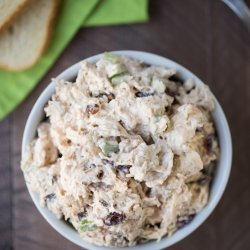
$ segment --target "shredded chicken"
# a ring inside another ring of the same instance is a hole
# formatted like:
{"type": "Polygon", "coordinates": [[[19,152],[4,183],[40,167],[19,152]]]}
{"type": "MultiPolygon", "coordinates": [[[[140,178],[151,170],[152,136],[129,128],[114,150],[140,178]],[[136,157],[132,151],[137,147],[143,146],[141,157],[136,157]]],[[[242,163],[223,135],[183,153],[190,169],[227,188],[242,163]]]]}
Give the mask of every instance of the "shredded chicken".
{"type": "Polygon", "coordinates": [[[84,240],[98,245],[115,246],[130,246],[153,239],[159,240],[165,235],[170,236],[177,230],[187,224],[208,202],[210,184],[214,167],[219,155],[218,143],[211,115],[214,108],[214,103],[208,87],[203,84],[196,86],[190,78],[184,82],[178,79],[176,70],[162,67],[146,65],[140,61],[107,53],[95,65],[83,60],[76,82],[71,82],[55,79],[56,87],[55,92],[45,109],[48,119],[38,126],[38,136],[28,146],[22,161],[22,167],[28,187],[39,194],[42,206],[45,206],[60,218],[71,223],[84,240]]]}

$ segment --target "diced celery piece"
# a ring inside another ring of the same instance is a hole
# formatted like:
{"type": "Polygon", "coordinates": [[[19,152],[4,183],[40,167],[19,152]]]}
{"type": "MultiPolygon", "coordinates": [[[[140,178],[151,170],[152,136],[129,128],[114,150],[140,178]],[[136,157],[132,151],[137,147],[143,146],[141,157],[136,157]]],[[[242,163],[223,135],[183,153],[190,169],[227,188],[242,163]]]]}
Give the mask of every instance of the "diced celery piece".
{"type": "Polygon", "coordinates": [[[94,90],[91,94],[92,97],[97,97],[99,94],[99,92],[94,92],[94,90]]]}
{"type": "Polygon", "coordinates": [[[155,121],[156,123],[160,121],[162,117],[161,115],[157,115],[153,118],[155,118],[155,121]]]}
{"type": "Polygon", "coordinates": [[[105,60],[113,64],[115,64],[119,62],[118,57],[117,55],[111,53],[105,52],[103,58],[105,60]]]}
{"type": "Polygon", "coordinates": [[[86,219],[84,219],[84,220],[80,222],[80,230],[84,232],[89,231],[93,231],[97,229],[97,225],[95,224],[93,224],[86,219]]]}
{"type": "Polygon", "coordinates": [[[173,128],[173,124],[171,120],[170,119],[167,123],[167,130],[171,130],[173,128]]]}
{"type": "Polygon", "coordinates": [[[120,83],[123,82],[125,78],[125,74],[123,73],[118,75],[117,75],[111,78],[111,83],[115,86],[120,85],[118,84],[122,84],[120,83]]]}
{"type": "Polygon", "coordinates": [[[107,70],[108,77],[111,79],[112,78],[123,73],[127,72],[127,70],[125,66],[121,63],[116,63],[118,64],[113,64],[108,67],[107,70]]]}
{"type": "Polygon", "coordinates": [[[104,154],[108,156],[110,156],[111,153],[118,153],[119,151],[119,145],[117,144],[113,144],[109,142],[106,141],[102,149],[104,154]]]}
{"type": "Polygon", "coordinates": [[[151,85],[154,89],[156,92],[160,93],[164,93],[166,88],[164,79],[162,77],[158,76],[153,76],[151,83],[151,85]]]}
{"type": "Polygon", "coordinates": [[[121,74],[127,72],[127,69],[124,64],[123,64],[119,61],[119,57],[116,55],[109,53],[104,53],[103,59],[107,61],[108,62],[107,64],[106,71],[107,69],[107,74],[110,79],[113,77],[121,74]]]}

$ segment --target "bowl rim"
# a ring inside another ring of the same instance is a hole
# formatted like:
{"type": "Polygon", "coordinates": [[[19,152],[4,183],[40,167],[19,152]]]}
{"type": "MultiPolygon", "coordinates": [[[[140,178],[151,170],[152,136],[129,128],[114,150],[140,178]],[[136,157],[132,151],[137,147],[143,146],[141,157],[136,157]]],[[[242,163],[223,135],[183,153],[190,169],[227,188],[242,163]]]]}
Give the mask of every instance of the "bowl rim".
{"type": "MultiPolygon", "coordinates": [[[[219,202],[225,190],[230,175],[232,160],[232,144],[230,130],[224,113],[219,103],[212,93],[215,104],[215,110],[213,114],[220,145],[220,158],[217,164],[216,172],[210,192],[210,195],[208,203],[195,217],[187,226],[177,231],[170,237],[163,237],[159,242],[155,241],[148,242],[131,247],[119,248],[116,247],[117,250],[127,249],[136,250],[155,249],[156,250],[168,247],[182,240],[196,230],[207,218],[213,211],[219,202]]],[[[45,219],[56,231],[69,240],[79,246],[92,250],[110,250],[112,247],[94,245],[84,241],[74,229],[63,221],[56,218],[56,216],[46,208],[42,207],[40,204],[38,194],[30,190],[28,184],[26,183],[30,195],[37,208],[45,219]]],[[[36,129],[42,118],[42,114],[44,114],[43,108],[54,92],[55,88],[55,84],[52,81],[42,92],[35,103],[30,113],[25,126],[22,143],[22,159],[23,157],[26,145],[34,138],[36,129]]],[[[110,51],[110,53],[126,56],[141,60],[152,65],[160,65],[169,68],[174,68],[177,70],[177,74],[184,79],[193,78],[196,84],[200,84],[202,81],[195,75],[187,69],[179,64],[169,59],[152,53],[130,50],[122,50],[118,51],[110,51]]],[[[79,69],[81,61],[69,67],[56,77],[59,79],[70,80],[76,77],[79,69]]],[[[103,53],[83,59],[93,63],[102,57],[103,53]]]]}

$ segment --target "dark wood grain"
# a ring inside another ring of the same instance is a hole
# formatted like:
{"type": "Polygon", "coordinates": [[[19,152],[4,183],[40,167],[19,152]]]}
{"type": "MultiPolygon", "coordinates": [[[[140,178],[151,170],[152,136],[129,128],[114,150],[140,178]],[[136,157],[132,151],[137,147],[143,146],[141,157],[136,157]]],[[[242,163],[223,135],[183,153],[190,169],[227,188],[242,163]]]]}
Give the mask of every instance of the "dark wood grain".
{"type": "Polygon", "coordinates": [[[90,28],[81,29],[73,40],[60,57],[56,64],[48,73],[22,105],[21,104],[10,117],[0,123],[0,136],[1,140],[0,149],[0,236],[0,249],[27,250],[25,249],[48,250],[72,250],[80,248],[65,239],[49,226],[36,209],[28,194],[20,168],[20,159],[21,141],[24,125],[31,108],[39,95],[52,78],[69,66],[87,57],[104,51],[128,49],[146,51],[156,53],[174,60],[188,68],[209,85],[224,109],[229,122],[232,134],[234,149],[234,157],[231,177],[223,198],[214,212],[200,228],[190,236],[179,243],[171,247],[172,250],[197,249],[212,250],[223,249],[240,250],[249,249],[250,243],[250,195],[250,169],[248,164],[250,145],[250,135],[249,131],[250,117],[250,35],[240,21],[220,0],[191,0],[187,1],[181,0],[151,0],[149,5],[151,20],[147,23],[143,24],[90,28]]]}
{"type": "Polygon", "coordinates": [[[214,92],[218,98],[225,112],[229,122],[232,135],[234,156],[231,177],[226,192],[215,213],[212,218],[211,223],[216,226],[215,229],[216,234],[215,247],[219,249],[248,249],[250,244],[244,241],[240,244],[237,244],[248,234],[249,237],[250,219],[247,211],[250,209],[249,188],[249,176],[248,159],[250,144],[250,135],[247,123],[250,121],[250,113],[249,115],[250,101],[249,91],[250,83],[250,37],[245,28],[233,13],[220,2],[214,1],[212,8],[214,9],[213,13],[212,28],[213,26],[212,39],[213,52],[211,62],[213,66],[211,74],[211,84],[214,92]]]}
{"type": "Polygon", "coordinates": [[[12,206],[11,195],[12,191],[11,180],[11,176],[10,153],[10,135],[11,137],[10,128],[10,117],[0,123],[0,139],[1,137],[0,144],[0,250],[10,250],[12,245],[12,222],[11,218],[12,212],[12,206]]]}

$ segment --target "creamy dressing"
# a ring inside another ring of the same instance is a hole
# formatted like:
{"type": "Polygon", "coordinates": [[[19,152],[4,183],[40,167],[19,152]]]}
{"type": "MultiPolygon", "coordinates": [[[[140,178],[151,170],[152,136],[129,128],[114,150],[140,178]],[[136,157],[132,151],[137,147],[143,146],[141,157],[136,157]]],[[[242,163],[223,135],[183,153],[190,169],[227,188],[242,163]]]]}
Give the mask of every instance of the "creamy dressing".
{"type": "Polygon", "coordinates": [[[40,124],[38,128],[38,137],[34,139],[28,147],[22,161],[22,169],[29,188],[39,194],[41,203],[60,218],[69,221],[85,240],[94,244],[110,246],[130,246],[153,239],[159,240],[165,235],[170,236],[177,230],[187,224],[207,203],[209,195],[209,187],[212,177],[213,169],[219,153],[218,144],[211,115],[214,105],[209,89],[204,83],[196,87],[191,78],[183,83],[176,78],[176,70],[162,67],[146,65],[142,62],[126,57],[120,57],[107,53],[95,65],[83,60],[75,83],[55,79],[56,90],[44,111],[49,120],[40,124]]]}

